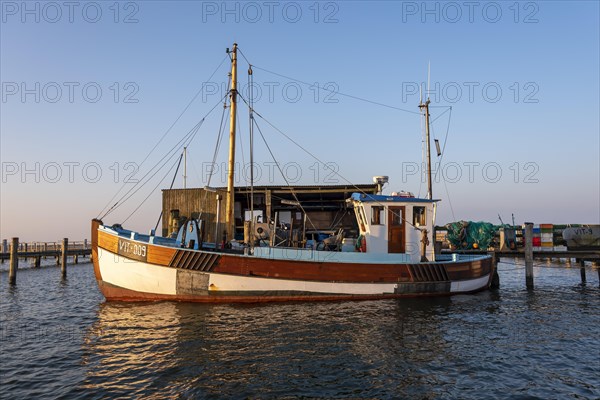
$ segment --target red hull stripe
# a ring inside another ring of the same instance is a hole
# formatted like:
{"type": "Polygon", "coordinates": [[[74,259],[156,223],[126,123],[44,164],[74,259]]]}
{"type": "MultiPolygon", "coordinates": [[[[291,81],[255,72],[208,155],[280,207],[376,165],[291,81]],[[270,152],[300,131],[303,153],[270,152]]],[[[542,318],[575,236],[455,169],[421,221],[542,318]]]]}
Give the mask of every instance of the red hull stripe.
{"type": "MultiPolygon", "coordinates": [[[[206,271],[229,275],[325,282],[366,283],[397,283],[458,281],[469,280],[485,276],[492,270],[491,257],[476,260],[456,263],[414,264],[371,264],[316,262],[246,257],[237,257],[225,254],[219,254],[161,247],[146,243],[147,249],[147,263],[172,268],[206,271]]],[[[118,237],[99,231],[99,247],[114,254],[118,254],[118,237]]],[[[132,259],[125,254],[119,254],[121,257],[132,259]]]]}

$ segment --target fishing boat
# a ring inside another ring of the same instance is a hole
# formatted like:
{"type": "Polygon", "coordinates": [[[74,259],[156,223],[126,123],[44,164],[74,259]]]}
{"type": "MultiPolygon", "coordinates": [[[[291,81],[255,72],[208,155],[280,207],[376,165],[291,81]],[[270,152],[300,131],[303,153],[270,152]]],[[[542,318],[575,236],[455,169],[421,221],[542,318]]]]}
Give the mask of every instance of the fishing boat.
{"type": "MultiPolygon", "coordinates": [[[[435,254],[433,233],[438,200],[432,196],[429,126],[429,99],[419,104],[425,120],[428,167],[428,190],[426,198],[418,198],[407,192],[386,194],[353,193],[346,202],[353,210],[359,235],[353,251],[340,251],[340,246],[306,246],[306,239],[298,247],[280,246],[276,240],[262,240],[251,234],[245,236],[243,241],[235,241],[233,233],[221,243],[233,244],[226,247],[215,240],[209,243],[204,238],[201,217],[184,222],[175,238],[141,233],[126,229],[120,224],[105,224],[102,217],[93,219],[91,224],[92,252],[95,275],[101,292],[107,300],[129,301],[244,302],[359,300],[427,296],[441,296],[477,292],[489,288],[494,272],[491,257],[486,255],[435,254]]],[[[229,99],[230,123],[229,171],[224,218],[225,234],[234,232],[234,180],[237,91],[237,44],[228,52],[231,62],[229,99]]],[[[265,227],[273,227],[272,237],[276,237],[277,225],[268,214],[265,227]]],[[[248,232],[254,233],[257,222],[252,216],[248,232]]],[[[253,107],[250,103],[250,119],[253,120],[253,107]]],[[[340,233],[331,242],[339,242],[340,233]]]]}

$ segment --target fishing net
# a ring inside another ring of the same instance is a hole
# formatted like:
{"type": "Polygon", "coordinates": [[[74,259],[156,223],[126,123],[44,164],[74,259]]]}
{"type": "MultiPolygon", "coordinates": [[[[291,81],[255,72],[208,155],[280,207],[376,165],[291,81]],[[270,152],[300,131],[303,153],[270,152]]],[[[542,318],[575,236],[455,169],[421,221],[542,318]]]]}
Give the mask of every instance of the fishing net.
{"type": "Polygon", "coordinates": [[[456,249],[480,249],[484,250],[488,248],[494,238],[497,229],[493,224],[486,222],[460,221],[458,222],[449,223],[445,226],[447,230],[447,239],[456,249]]]}

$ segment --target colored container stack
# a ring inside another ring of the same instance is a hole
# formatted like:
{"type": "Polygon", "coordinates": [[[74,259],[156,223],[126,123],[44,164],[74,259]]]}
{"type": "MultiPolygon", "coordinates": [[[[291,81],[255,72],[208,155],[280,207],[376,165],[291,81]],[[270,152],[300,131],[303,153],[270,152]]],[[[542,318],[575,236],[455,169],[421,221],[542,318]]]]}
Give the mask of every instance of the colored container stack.
{"type": "Polygon", "coordinates": [[[539,225],[534,225],[533,228],[533,235],[532,244],[534,248],[536,251],[540,250],[541,246],[541,230],[539,225]]]}
{"type": "Polygon", "coordinates": [[[540,224],[541,240],[541,249],[550,251],[553,250],[554,243],[553,242],[553,225],[551,224],[540,224]]]}

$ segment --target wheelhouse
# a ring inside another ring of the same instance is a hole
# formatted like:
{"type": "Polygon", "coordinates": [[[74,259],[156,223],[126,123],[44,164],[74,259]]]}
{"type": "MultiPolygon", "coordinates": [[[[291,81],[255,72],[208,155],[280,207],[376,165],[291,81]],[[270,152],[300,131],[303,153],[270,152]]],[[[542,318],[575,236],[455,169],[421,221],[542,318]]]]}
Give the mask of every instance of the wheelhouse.
{"type": "Polygon", "coordinates": [[[351,198],[359,228],[360,235],[358,247],[360,251],[377,254],[386,253],[403,253],[410,256],[410,260],[414,262],[425,261],[435,261],[433,228],[435,219],[436,203],[440,200],[435,200],[416,198],[407,193],[397,194],[388,196],[354,193],[351,198]]]}

